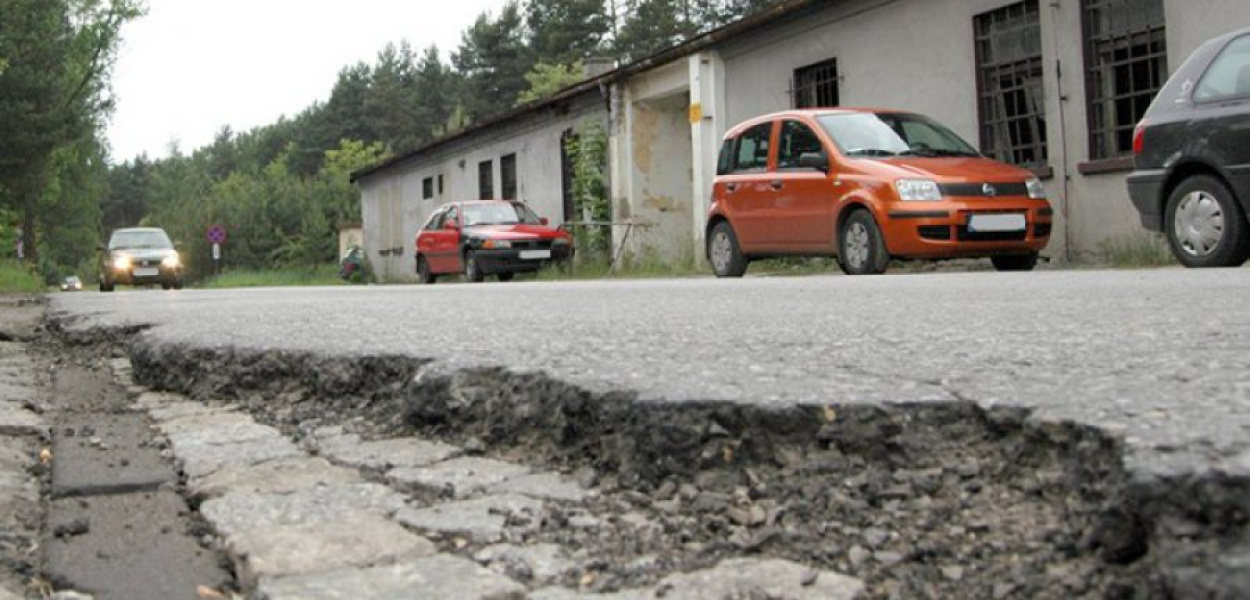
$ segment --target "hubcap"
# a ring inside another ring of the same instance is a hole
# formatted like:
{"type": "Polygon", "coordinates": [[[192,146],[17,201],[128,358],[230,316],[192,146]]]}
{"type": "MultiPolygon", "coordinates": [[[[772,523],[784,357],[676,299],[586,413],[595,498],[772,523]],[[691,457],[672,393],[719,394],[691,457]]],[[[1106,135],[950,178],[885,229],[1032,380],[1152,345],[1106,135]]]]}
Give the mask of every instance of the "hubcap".
{"type": "Polygon", "coordinates": [[[858,268],[866,264],[868,258],[870,242],[869,234],[866,227],[860,223],[854,223],[848,228],[845,239],[845,259],[849,265],[858,268]]]}
{"type": "Polygon", "coordinates": [[[1195,191],[1185,196],[1177,207],[1174,222],[1175,235],[1181,248],[1186,254],[1196,257],[1205,257],[1216,250],[1224,234],[1224,216],[1217,200],[1211,195],[1202,191],[1195,191]]]}
{"type": "Polygon", "coordinates": [[[732,249],[730,241],[727,234],[722,231],[715,233],[713,240],[711,251],[711,259],[714,267],[717,272],[723,272],[728,270],[728,266],[732,257],[732,249]]]}

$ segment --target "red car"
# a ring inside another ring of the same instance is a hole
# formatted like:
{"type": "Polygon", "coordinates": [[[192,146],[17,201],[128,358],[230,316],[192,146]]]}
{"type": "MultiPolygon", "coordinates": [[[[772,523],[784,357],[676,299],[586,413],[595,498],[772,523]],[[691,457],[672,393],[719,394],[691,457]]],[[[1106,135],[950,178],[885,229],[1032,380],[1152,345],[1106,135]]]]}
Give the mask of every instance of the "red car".
{"type": "Polygon", "coordinates": [[[573,258],[572,236],[566,230],[549,227],[547,218],[540,218],[523,203],[512,201],[484,200],[449,203],[436,210],[418,232],[415,239],[415,267],[420,283],[434,283],[439,275],[463,274],[469,282],[482,282],[487,275],[494,275],[501,281],[510,281],[517,272],[535,272],[548,263],[565,261],[573,258]]]}

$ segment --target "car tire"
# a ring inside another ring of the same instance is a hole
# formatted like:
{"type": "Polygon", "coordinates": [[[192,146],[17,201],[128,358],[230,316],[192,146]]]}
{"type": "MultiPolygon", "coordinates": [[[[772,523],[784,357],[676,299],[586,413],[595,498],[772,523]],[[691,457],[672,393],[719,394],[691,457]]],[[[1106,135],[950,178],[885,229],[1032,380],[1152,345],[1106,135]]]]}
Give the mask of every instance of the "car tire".
{"type": "Polygon", "coordinates": [[[183,289],[184,285],[182,279],[175,279],[172,284],[172,288],[175,290],[179,290],[183,289]]]}
{"type": "Polygon", "coordinates": [[[481,270],[474,253],[472,250],[466,250],[464,257],[464,275],[466,280],[473,283],[479,283],[484,281],[485,275],[481,270]]]}
{"type": "Polygon", "coordinates": [[[501,273],[497,274],[497,277],[500,282],[508,282],[513,280],[515,274],[510,272],[501,273]]]}
{"type": "Polygon", "coordinates": [[[1035,252],[1021,255],[1011,255],[995,256],[991,257],[991,262],[996,270],[1005,272],[1014,271],[1030,271],[1034,269],[1038,261],[1039,254],[1035,252]]]}
{"type": "Polygon", "coordinates": [[[416,261],[416,273],[420,284],[432,284],[436,282],[437,276],[432,273],[429,267],[428,262],[423,255],[418,255],[416,261]]]}
{"type": "Polygon", "coordinates": [[[162,290],[170,290],[172,287],[172,283],[168,282],[162,282],[161,285],[162,290]]]}
{"type": "Polygon", "coordinates": [[[838,262],[844,272],[849,275],[881,274],[886,271],[890,258],[882,234],[871,213],[863,208],[851,213],[843,222],[840,229],[838,243],[838,262]]]}
{"type": "Polygon", "coordinates": [[[114,291],[114,285],[110,282],[103,278],[100,281],[99,288],[101,292],[110,292],[114,291]]]}
{"type": "Polygon", "coordinates": [[[707,257],[717,278],[742,277],[748,268],[749,262],[743,254],[739,245],[732,227],[727,221],[721,221],[714,226],[707,242],[707,257]]]}
{"type": "Polygon", "coordinates": [[[1236,198],[1220,180],[1207,175],[1196,175],[1185,179],[1171,194],[1166,207],[1165,230],[1173,254],[1183,266],[1194,268],[1219,267],[1236,267],[1242,265],[1250,255],[1250,228],[1236,198]]]}

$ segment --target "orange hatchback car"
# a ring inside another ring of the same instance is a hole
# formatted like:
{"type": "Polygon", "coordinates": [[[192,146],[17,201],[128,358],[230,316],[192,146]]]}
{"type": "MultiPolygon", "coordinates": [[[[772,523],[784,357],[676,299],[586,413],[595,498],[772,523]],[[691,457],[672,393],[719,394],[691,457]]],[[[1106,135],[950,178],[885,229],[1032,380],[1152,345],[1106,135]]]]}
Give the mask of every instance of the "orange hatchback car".
{"type": "Polygon", "coordinates": [[[835,256],[847,274],[877,274],[885,271],[890,259],[939,259],[989,257],[998,270],[1032,270],[1049,238],[1053,214],[1042,183],[1029,171],[985,157],[947,128],[924,116],[905,112],[861,109],[813,109],[784,112],[752,119],[728,131],[721,148],[706,233],[708,259],[718,277],[742,277],[751,260],[783,256],[835,256]]]}

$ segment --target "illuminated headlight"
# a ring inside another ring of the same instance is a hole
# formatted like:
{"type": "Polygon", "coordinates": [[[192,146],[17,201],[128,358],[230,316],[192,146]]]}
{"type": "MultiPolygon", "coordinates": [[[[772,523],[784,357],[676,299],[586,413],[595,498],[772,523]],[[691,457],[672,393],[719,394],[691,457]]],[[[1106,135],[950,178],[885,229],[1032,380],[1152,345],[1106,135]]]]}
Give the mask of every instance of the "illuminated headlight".
{"type": "Polygon", "coordinates": [[[485,249],[508,249],[512,247],[511,241],[499,240],[485,240],[481,246],[485,249]]]}
{"type": "Polygon", "coordinates": [[[1030,199],[1045,199],[1047,195],[1046,189],[1040,180],[1036,178],[1031,178],[1026,181],[1027,194],[1030,199]]]}
{"type": "Polygon", "coordinates": [[[552,246],[566,246],[570,244],[570,240],[567,238],[555,238],[552,242],[552,246]]]}
{"type": "Polygon", "coordinates": [[[172,269],[180,266],[180,259],[177,253],[171,253],[162,259],[162,264],[164,267],[172,269]]]}
{"type": "Polygon", "coordinates": [[[896,181],[896,186],[900,199],[904,201],[940,201],[942,198],[940,190],[936,182],[929,180],[917,180],[904,179],[896,181]]]}
{"type": "Polygon", "coordinates": [[[132,260],[130,256],[122,255],[113,258],[113,267],[115,270],[122,271],[130,269],[132,265],[132,260]]]}

